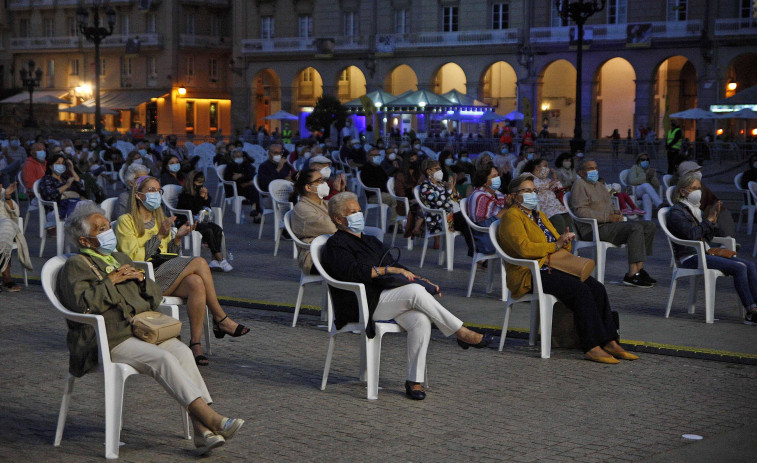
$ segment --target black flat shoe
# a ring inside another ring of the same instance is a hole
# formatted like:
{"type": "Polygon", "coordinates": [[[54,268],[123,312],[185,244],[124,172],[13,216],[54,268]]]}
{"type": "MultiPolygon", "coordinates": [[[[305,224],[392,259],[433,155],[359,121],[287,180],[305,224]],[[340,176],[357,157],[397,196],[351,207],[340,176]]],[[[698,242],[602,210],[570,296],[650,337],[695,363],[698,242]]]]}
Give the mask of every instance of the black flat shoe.
{"type": "MultiPolygon", "coordinates": [[[[195,356],[194,357],[197,366],[207,366],[209,365],[209,361],[207,357],[202,354],[195,356]]],[[[189,346],[190,348],[195,345],[201,345],[201,343],[199,342],[190,342],[189,346]]]]}
{"type": "Polygon", "coordinates": [[[232,337],[239,337],[247,334],[250,330],[242,324],[238,324],[236,329],[235,329],[234,333],[229,333],[223,330],[220,325],[228,316],[228,315],[219,321],[213,320],[213,331],[214,335],[217,339],[221,339],[228,334],[232,337]]]}
{"type": "Polygon", "coordinates": [[[406,381],[405,384],[406,394],[410,399],[415,400],[421,400],[425,399],[426,395],[424,390],[416,390],[412,389],[412,385],[413,386],[421,383],[406,381]]]}
{"type": "Polygon", "coordinates": [[[457,339],[458,345],[463,349],[467,349],[471,347],[478,349],[484,348],[493,342],[493,336],[489,334],[483,334],[481,341],[475,344],[471,344],[461,340],[457,339]]]}

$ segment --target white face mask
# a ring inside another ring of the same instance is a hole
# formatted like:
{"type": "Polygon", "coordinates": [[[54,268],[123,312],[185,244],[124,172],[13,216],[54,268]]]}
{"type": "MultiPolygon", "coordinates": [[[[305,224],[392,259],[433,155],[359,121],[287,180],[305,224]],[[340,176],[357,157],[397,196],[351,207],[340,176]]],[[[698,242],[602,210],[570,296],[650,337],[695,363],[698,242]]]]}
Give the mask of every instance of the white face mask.
{"type": "MultiPolygon", "coordinates": [[[[388,159],[391,161],[394,161],[396,159],[396,155],[395,153],[391,153],[388,155],[388,159]]],[[[756,164],[757,166],[757,163],[756,164]]]]}
{"type": "Polygon", "coordinates": [[[273,155],[272,161],[275,163],[279,163],[281,160],[282,156],[280,155],[275,155],[274,157],[273,155]]]}
{"type": "Polygon", "coordinates": [[[330,192],[330,188],[326,182],[322,182],[324,183],[319,184],[317,188],[317,193],[318,197],[322,199],[326,197],[330,192]]]}
{"type": "Polygon", "coordinates": [[[332,172],[330,166],[329,168],[328,166],[321,169],[320,170],[321,175],[325,178],[330,178],[332,172]]]}
{"type": "Polygon", "coordinates": [[[686,198],[689,203],[690,203],[694,206],[699,206],[701,201],[702,194],[702,190],[697,190],[689,193],[686,198]]]}
{"type": "Polygon", "coordinates": [[[439,171],[437,171],[433,174],[433,178],[438,182],[441,182],[443,178],[443,173],[440,169],[439,171]]]}

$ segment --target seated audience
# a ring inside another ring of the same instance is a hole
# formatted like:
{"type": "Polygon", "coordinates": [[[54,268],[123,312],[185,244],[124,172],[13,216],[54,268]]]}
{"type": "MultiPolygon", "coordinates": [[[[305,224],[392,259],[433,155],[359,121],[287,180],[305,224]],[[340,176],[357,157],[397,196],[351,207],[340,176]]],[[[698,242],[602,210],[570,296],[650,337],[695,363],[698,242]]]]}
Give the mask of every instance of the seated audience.
{"type": "MultiPolygon", "coordinates": [[[[491,164],[480,168],[475,172],[472,181],[473,191],[467,201],[467,212],[470,219],[479,226],[487,227],[496,220],[501,219],[507,207],[511,206],[511,198],[503,194],[500,190],[501,179],[495,167],[491,164]]],[[[488,233],[484,232],[472,231],[477,251],[486,254],[493,254],[495,250],[488,233]]]]}
{"type": "Polygon", "coordinates": [[[645,153],[640,153],[637,157],[635,164],[632,166],[628,175],[628,184],[635,187],[635,193],[637,200],[641,198],[645,213],[643,217],[646,220],[652,220],[654,214],[654,210],[660,208],[663,202],[658,193],[661,184],[654,168],[650,167],[650,163],[649,156],[645,153]]]}
{"type": "MultiPolygon", "coordinates": [[[[497,239],[504,252],[515,258],[539,260],[543,292],[554,296],[567,306],[573,313],[575,324],[586,359],[601,363],[614,364],[619,363],[617,359],[634,360],[638,357],[625,351],[618,343],[618,331],[614,322],[605,286],[590,276],[583,282],[576,276],[551,268],[549,256],[562,249],[570,251],[575,234],[567,231],[560,235],[543,212],[538,211],[539,201],[533,176],[527,174],[514,178],[508,188],[513,197],[514,206],[506,210],[498,228],[497,239]]],[[[506,263],[507,285],[515,298],[533,291],[531,273],[527,268],[506,263]]]]}
{"type": "MultiPolygon", "coordinates": [[[[715,236],[724,237],[735,237],[735,226],[732,213],[721,203],[720,212],[717,216],[718,218],[718,226],[715,236]]],[[[674,184],[687,173],[694,172],[701,183],[702,177],[701,167],[695,161],[684,161],[679,164],[676,170],[677,174],[671,181],[674,184]]],[[[700,203],[700,208],[705,215],[709,215],[709,210],[719,202],[718,198],[703,182],[701,186],[702,196],[700,203]]]]}
{"type": "MultiPolygon", "coordinates": [[[[74,209],[77,203],[82,199],[86,199],[84,189],[83,183],[73,167],[72,161],[66,161],[62,154],[55,154],[49,158],[46,175],[41,180],[39,184],[39,192],[43,200],[56,202],[58,205],[58,211],[60,219],[65,219],[74,209]]],[[[52,211],[48,211],[46,228],[55,227],[55,219],[52,211]]]]}
{"type": "Polygon", "coordinates": [[[190,346],[195,356],[195,360],[198,365],[208,365],[208,358],[202,354],[201,340],[207,307],[213,316],[213,331],[216,338],[222,338],[228,334],[234,338],[249,333],[249,328],[235,322],[226,315],[217,298],[212,276],[208,263],[202,258],[178,257],[182,239],[194,229],[187,224],[181,226],[174,237],[171,236],[171,228],[176,220],[175,216],[166,218],[161,207],[161,185],[157,179],[148,176],[139,178],[135,182],[130,200],[132,210],[118,218],[115,233],[118,240],[118,250],[133,260],[142,261],[151,261],[155,269],[155,279],[163,296],[175,296],[187,299],[187,307],[190,323],[190,346]]]}
{"type": "Polygon", "coordinates": [[[753,154],[755,155],[750,156],[747,167],[747,169],[743,174],[741,178],[740,184],[740,188],[744,189],[748,189],[748,184],[751,180],[757,182],[757,154],[753,154]]]}
{"type": "MultiPolygon", "coordinates": [[[[228,164],[224,173],[224,180],[229,181],[235,181],[237,188],[237,193],[245,198],[253,204],[250,214],[253,218],[254,223],[260,223],[261,219],[262,208],[259,195],[257,190],[254,186],[254,177],[256,173],[255,168],[245,154],[243,150],[236,148],[231,153],[232,162],[228,164]]],[[[233,197],[233,191],[231,186],[224,186],[227,197],[233,197]]]]}
{"type": "Polygon", "coordinates": [[[131,206],[129,202],[132,191],[131,191],[135,181],[138,178],[149,175],[149,170],[146,165],[138,164],[132,164],[127,169],[124,175],[124,180],[127,190],[119,194],[117,206],[114,218],[116,218],[131,211],[131,206]]]}
{"type": "Polygon", "coordinates": [[[161,185],[183,185],[184,181],[184,172],[182,172],[182,167],[179,158],[174,154],[165,154],[162,166],[160,179],[161,185]]]}
{"type": "MultiPolygon", "coordinates": [[[[318,236],[325,234],[334,234],[337,230],[328,213],[328,202],[327,197],[330,190],[326,181],[327,177],[322,174],[322,170],[311,169],[301,172],[296,176],[294,187],[290,200],[295,204],[291,218],[292,230],[296,237],[302,241],[309,243],[318,236]]],[[[312,265],[312,259],[309,251],[300,250],[298,260],[300,269],[305,273],[318,274],[317,270],[312,265]]]]}
{"type": "MultiPolygon", "coordinates": [[[[377,148],[371,148],[368,153],[367,157],[367,161],[363,166],[360,172],[360,178],[366,187],[380,189],[381,202],[389,207],[389,212],[388,223],[393,223],[397,215],[397,202],[395,198],[388,193],[386,185],[389,177],[384,170],[380,166],[382,158],[377,148]]],[[[367,199],[370,204],[379,202],[373,193],[366,192],[367,199]]]]}
{"type": "MultiPolygon", "coordinates": [[[[420,278],[398,263],[388,263],[382,259],[388,249],[383,243],[374,237],[362,233],[364,220],[356,195],[346,191],[329,200],[328,212],[337,229],[336,233],[329,239],[323,249],[321,258],[325,271],[336,280],[364,283],[370,314],[366,329],[366,335],[372,338],[375,334],[374,320],[395,320],[397,324],[407,331],[407,379],[405,383],[406,394],[412,399],[421,400],[426,397],[422,384],[425,378],[426,353],[429,345],[432,321],[446,337],[455,334],[459,345],[465,349],[486,347],[492,340],[491,335],[483,335],[465,328],[462,322],[441,305],[423,286],[411,282],[420,278]],[[393,289],[383,289],[380,277],[386,275],[403,275],[410,283],[393,289]]],[[[349,323],[358,321],[358,306],[354,293],[330,287],[335,315],[334,323],[338,329],[349,323]]]]}
{"type": "Polygon", "coordinates": [[[20,263],[29,270],[33,270],[28,250],[28,246],[23,232],[18,225],[18,218],[20,214],[20,210],[18,205],[12,198],[17,186],[17,182],[13,182],[6,188],[0,187],[0,200],[3,204],[0,207],[0,273],[2,273],[2,284],[0,287],[0,291],[17,292],[21,290],[21,286],[13,282],[10,273],[10,269],[12,250],[12,245],[15,243],[18,249],[18,258],[20,263]]]}
{"type": "Polygon", "coordinates": [[[34,143],[31,147],[28,157],[22,168],[22,178],[24,185],[29,193],[33,196],[33,184],[38,180],[45,176],[47,170],[47,166],[46,162],[47,154],[45,147],[42,143],[34,143]]]}
{"type": "MultiPolygon", "coordinates": [[[[245,422],[241,419],[225,418],[210,407],[212,400],[202,377],[192,358],[192,352],[177,338],[167,340],[158,345],[152,344],[133,336],[129,321],[136,314],[157,309],[162,299],[161,288],[132,265],[132,261],[126,254],[115,252],[116,238],[103,211],[92,202],[83,202],[66,221],[66,233],[73,245],[79,248],[79,253],[69,258],[59,273],[56,288],[62,304],[73,312],[98,314],[104,317],[111,361],[130,365],[142,374],[150,375],[176,400],[188,410],[194,429],[194,443],[200,454],[205,454],[232,438],[245,422]]],[[[96,366],[98,361],[97,347],[88,340],[91,335],[87,325],[69,322],[68,342],[70,353],[70,372],[79,378],[96,366]]]]}
{"type": "Polygon", "coordinates": [[[546,159],[529,160],[524,167],[524,172],[533,175],[539,202],[539,210],[547,215],[547,216],[556,229],[563,232],[567,229],[575,232],[575,225],[567,210],[561,200],[557,198],[557,192],[563,193],[563,186],[557,178],[556,173],[549,168],[548,163],[546,159]]]}
{"type": "Polygon", "coordinates": [[[404,202],[398,203],[398,214],[403,215],[407,215],[407,226],[403,237],[422,236],[422,228],[424,221],[423,212],[416,202],[413,191],[415,187],[421,185],[425,178],[422,172],[417,153],[408,150],[403,157],[400,170],[395,175],[394,192],[396,196],[408,198],[410,211],[405,211],[404,202]]]}
{"type": "MultiPolygon", "coordinates": [[[[202,171],[193,171],[188,174],[178,198],[177,209],[190,210],[197,221],[202,211],[207,211],[207,215],[196,223],[195,231],[199,232],[202,236],[202,242],[206,244],[210,250],[213,257],[209,265],[209,269],[219,269],[229,273],[233,268],[223,256],[223,229],[218,225],[210,220],[211,206],[211,198],[205,185],[205,178],[202,171]]],[[[180,227],[188,221],[185,215],[178,215],[175,223],[176,227],[180,227]]]]}
{"type": "Polygon", "coordinates": [[[570,189],[577,179],[578,177],[576,169],[575,161],[572,154],[569,152],[562,152],[557,158],[555,162],[556,172],[557,178],[564,187],[570,189]]]}
{"type": "Polygon", "coordinates": [[[310,169],[318,170],[324,178],[325,178],[330,190],[328,194],[322,199],[327,200],[346,189],[346,179],[344,173],[334,175],[334,170],[332,166],[332,162],[329,158],[322,154],[318,154],[310,159],[309,168],[310,169]]]}
{"type": "MultiPolygon", "coordinates": [[[[655,231],[654,223],[647,221],[640,221],[624,222],[620,211],[614,209],[609,192],[603,183],[599,182],[599,173],[596,162],[592,159],[584,159],[579,168],[579,178],[572,187],[570,199],[570,207],[577,217],[598,219],[599,239],[610,242],[616,245],[627,244],[628,265],[628,272],[624,277],[622,282],[626,285],[644,288],[652,287],[656,282],[642,267],[648,256],[652,255],[655,231]]],[[[585,240],[591,239],[592,232],[589,224],[575,223],[580,236],[585,240]]]]}
{"type": "Polygon", "coordinates": [[[292,167],[287,163],[286,159],[283,155],[283,150],[282,145],[275,143],[269,146],[268,153],[268,160],[262,163],[259,168],[258,175],[258,185],[263,192],[268,192],[268,187],[271,181],[278,179],[285,179],[291,181],[294,174],[292,167]]]}
{"type": "MultiPolygon", "coordinates": [[[[716,235],[718,215],[722,213],[720,200],[704,214],[700,208],[701,199],[703,195],[701,182],[695,172],[689,172],[681,177],[677,184],[673,197],[674,205],[669,211],[667,217],[667,227],[671,234],[682,240],[704,241],[706,250],[711,249],[711,241],[716,235]]],[[[757,325],[757,269],[754,262],[734,256],[728,257],[707,254],[705,258],[708,269],[718,270],[733,278],[734,285],[740,301],[746,312],[745,324],[757,325]]],[[[695,269],[701,268],[697,253],[694,248],[673,243],[674,256],[681,268],[695,269]]]]}

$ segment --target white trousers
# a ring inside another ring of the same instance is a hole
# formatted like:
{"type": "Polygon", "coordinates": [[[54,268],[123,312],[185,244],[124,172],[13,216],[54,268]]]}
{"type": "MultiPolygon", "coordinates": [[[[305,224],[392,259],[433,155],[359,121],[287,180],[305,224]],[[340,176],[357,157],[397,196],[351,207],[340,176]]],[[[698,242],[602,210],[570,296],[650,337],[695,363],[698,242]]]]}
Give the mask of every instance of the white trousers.
{"type": "Polygon", "coordinates": [[[645,212],[644,219],[649,221],[653,219],[653,212],[655,207],[659,207],[663,202],[658,193],[652,185],[648,183],[645,183],[635,187],[635,196],[642,201],[645,212]]]}
{"type": "Polygon", "coordinates": [[[164,342],[159,345],[148,343],[133,337],[123,342],[111,350],[111,358],[113,362],[124,363],[131,366],[141,373],[152,376],[168,393],[182,405],[186,407],[198,398],[202,397],[205,402],[211,404],[212,400],[196,364],[191,349],[176,338],[164,342]]]}
{"type": "Polygon", "coordinates": [[[389,290],[384,290],[381,294],[378,305],[373,315],[374,321],[395,320],[399,326],[407,331],[407,381],[423,382],[425,378],[426,355],[430,339],[432,320],[445,336],[449,336],[453,334],[463,326],[463,322],[456,317],[445,308],[421,286],[416,283],[389,290]]]}

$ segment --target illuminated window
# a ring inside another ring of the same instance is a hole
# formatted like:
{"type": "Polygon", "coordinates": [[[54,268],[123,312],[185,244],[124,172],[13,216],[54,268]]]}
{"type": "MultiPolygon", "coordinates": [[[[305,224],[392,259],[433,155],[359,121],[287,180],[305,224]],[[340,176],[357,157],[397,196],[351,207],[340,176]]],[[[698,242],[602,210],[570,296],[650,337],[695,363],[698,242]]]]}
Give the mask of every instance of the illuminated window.
{"type": "Polygon", "coordinates": [[[687,6],[688,0],[668,0],[667,17],[667,21],[687,21],[687,6]]]}
{"type": "Polygon", "coordinates": [[[300,38],[308,38],[312,37],[313,33],[313,29],[312,16],[308,15],[302,15],[298,17],[299,35],[300,38]]]}
{"type": "Polygon", "coordinates": [[[757,0],[741,0],[740,14],[740,18],[745,19],[757,19],[757,0]]]}
{"type": "Polygon", "coordinates": [[[146,28],[145,28],[147,33],[156,33],[157,31],[157,15],[154,13],[148,13],[146,16],[146,28]]]}
{"type": "Polygon", "coordinates": [[[409,12],[407,8],[401,9],[395,9],[394,18],[394,32],[398,34],[405,34],[410,32],[409,23],[409,12]]]}
{"type": "Polygon", "coordinates": [[[607,20],[608,24],[625,24],[627,21],[627,0],[610,0],[607,4],[607,20]]]}
{"type": "Polygon", "coordinates": [[[340,78],[338,79],[342,82],[349,82],[350,78],[349,73],[349,69],[344,69],[340,74],[340,78]]]}
{"type": "Polygon", "coordinates": [[[121,76],[126,77],[131,77],[132,73],[132,58],[128,57],[122,57],[121,60],[121,76]]]}
{"type": "Polygon", "coordinates": [[[497,30],[507,29],[509,26],[509,3],[493,3],[492,6],[492,29],[497,30]]]}
{"type": "Polygon", "coordinates": [[[458,31],[458,6],[447,6],[442,8],[442,32],[453,32],[458,31]]]}
{"type": "Polygon", "coordinates": [[[218,128],[218,102],[211,102],[209,106],[209,128],[211,133],[217,132],[218,128]]]}
{"type": "Polygon", "coordinates": [[[306,68],[306,69],[302,71],[301,76],[302,74],[302,82],[312,82],[313,80],[313,68],[306,68]]]}
{"type": "Polygon", "coordinates": [[[270,39],[274,38],[274,20],[273,16],[261,16],[261,39],[270,39]]]}
{"type": "Polygon", "coordinates": [[[195,122],[195,112],[194,101],[186,101],[186,132],[194,132],[195,122]]]}
{"type": "Polygon", "coordinates": [[[71,59],[69,63],[69,74],[73,76],[79,76],[80,72],[80,63],[79,59],[71,59]]]}

